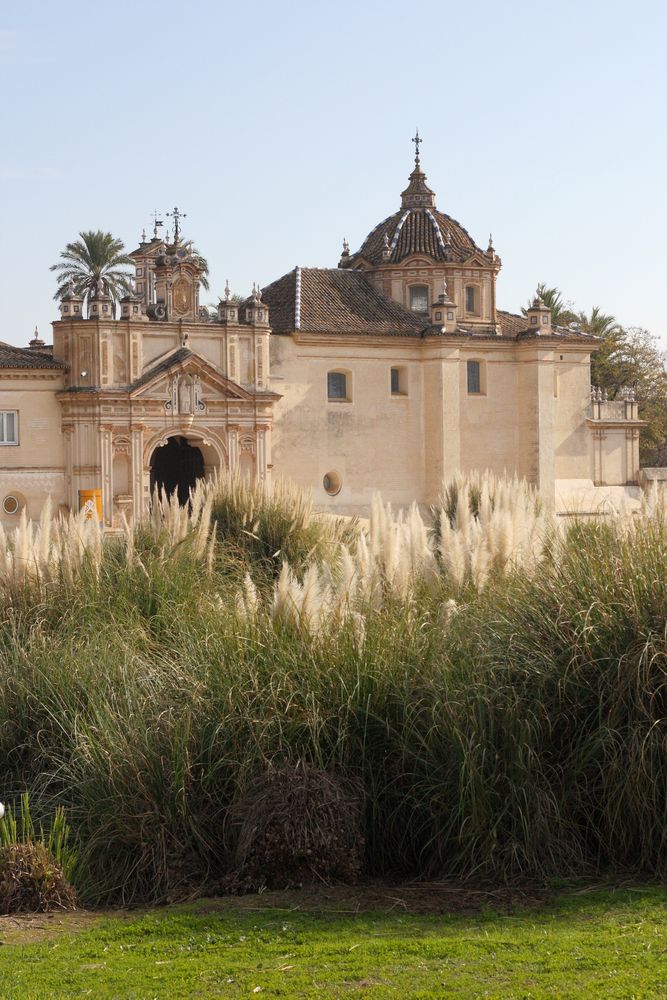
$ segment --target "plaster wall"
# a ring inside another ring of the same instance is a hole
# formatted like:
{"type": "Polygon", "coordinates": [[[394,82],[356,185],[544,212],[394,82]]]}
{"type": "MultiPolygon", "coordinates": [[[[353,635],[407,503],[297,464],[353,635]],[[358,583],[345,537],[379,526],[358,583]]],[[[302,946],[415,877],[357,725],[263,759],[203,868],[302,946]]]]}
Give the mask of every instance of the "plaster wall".
{"type": "Polygon", "coordinates": [[[557,479],[583,479],[592,477],[592,438],[590,430],[586,423],[590,408],[590,364],[588,355],[556,351],[552,362],[556,420],[554,432],[555,460],[555,475],[557,479]]]}
{"type": "MultiPolygon", "coordinates": [[[[316,504],[324,509],[358,513],[366,509],[375,490],[394,504],[431,503],[437,499],[444,479],[459,471],[485,470],[519,475],[539,487],[550,504],[554,502],[557,479],[592,481],[592,434],[585,420],[589,414],[589,371],[587,351],[571,350],[561,356],[550,344],[534,341],[518,343],[431,340],[384,342],[369,339],[272,336],[272,389],[284,397],[276,404],[273,446],[274,472],[313,490],[316,504]],[[343,371],[347,375],[350,399],[345,401],[327,400],[327,371],[343,371]],[[468,394],[467,385],[467,360],[481,362],[481,393],[468,394]],[[407,395],[391,396],[390,367],[405,368],[407,395]],[[324,475],[334,471],[343,483],[337,496],[328,496],[322,483],[324,475]]],[[[609,433],[604,440],[609,482],[625,483],[624,450],[609,433]]]]}
{"type": "Polygon", "coordinates": [[[515,472],[519,461],[518,388],[519,368],[512,349],[500,343],[492,348],[471,345],[462,351],[458,374],[460,389],[461,469],[466,472],[476,469],[487,469],[498,474],[515,472]],[[482,391],[478,394],[469,394],[467,384],[467,360],[479,361],[482,391]]]}
{"type": "Polygon", "coordinates": [[[60,406],[54,393],[63,386],[63,377],[61,373],[45,374],[41,377],[26,373],[6,371],[0,381],[0,409],[18,411],[18,445],[0,445],[0,520],[6,527],[18,523],[19,514],[7,516],[2,507],[2,502],[7,495],[15,495],[24,504],[28,517],[38,518],[45,500],[51,496],[55,511],[65,502],[64,467],[64,447],[61,425],[60,406]]]}
{"type": "Polygon", "coordinates": [[[343,340],[298,341],[291,337],[275,336],[271,338],[271,389],[284,397],[276,405],[272,445],[274,476],[284,476],[313,491],[315,503],[321,509],[356,512],[369,504],[373,494],[380,491],[386,501],[405,505],[422,496],[424,436],[434,429],[425,427],[422,415],[422,373],[417,349],[412,342],[398,340],[390,346],[368,338],[353,345],[343,340]],[[344,371],[348,376],[349,401],[327,399],[327,372],[344,371]],[[390,367],[403,368],[407,393],[393,396],[390,390],[390,367]],[[336,496],[329,496],[323,485],[324,475],[333,472],[339,475],[342,487],[336,496]]]}

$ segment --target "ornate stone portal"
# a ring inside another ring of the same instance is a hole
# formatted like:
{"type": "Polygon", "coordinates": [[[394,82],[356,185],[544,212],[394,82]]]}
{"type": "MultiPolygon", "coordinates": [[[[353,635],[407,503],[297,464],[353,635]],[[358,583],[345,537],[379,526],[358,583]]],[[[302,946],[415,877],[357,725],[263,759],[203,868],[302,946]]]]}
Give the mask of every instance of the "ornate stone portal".
{"type": "Polygon", "coordinates": [[[54,324],[54,356],[69,364],[64,389],[58,393],[66,438],[66,500],[73,510],[79,508],[79,491],[101,488],[104,528],[119,528],[123,516],[142,518],[148,509],[152,486],[170,483],[184,500],[184,488],[175,469],[188,467],[181,477],[191,485],[191,457],[196,453],[201,456],[201,474],[209,478],[218,470],[236,470],[263,482],[271,477],[271,434],[274,404],[281,396],[269,391],[269,314],[257,292],[242,308],[220,309],[215,319],[198,306],[202,259],[179,239],[170,244],[155,237],[135,250],[135,289],[121,301],[120,318],[114,319],[101,292],[88,306],[86,319],[81,308],[75,316],[63,301],[60,320],[54,324]],[[168,466],[170,471],[156,474],[156,453],[177,441],[183,455],[168,466]]]}

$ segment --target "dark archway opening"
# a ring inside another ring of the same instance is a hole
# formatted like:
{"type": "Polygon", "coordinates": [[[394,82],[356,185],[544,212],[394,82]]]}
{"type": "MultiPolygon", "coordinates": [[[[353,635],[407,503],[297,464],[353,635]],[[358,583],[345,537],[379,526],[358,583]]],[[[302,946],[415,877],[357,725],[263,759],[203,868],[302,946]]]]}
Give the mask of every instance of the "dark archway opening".
{"type": "Polygon", "coordinates": [[[197,480],[204,478],[204,460],[200,449],[192,445],[183,437],[171,437],[165,445],[154,450],[150,465],[150,478],[151,496],[155,489],[171,496],[176,489],[179,503],[183,505],[188,503],[191,489],[195,487],[197,480]]]}

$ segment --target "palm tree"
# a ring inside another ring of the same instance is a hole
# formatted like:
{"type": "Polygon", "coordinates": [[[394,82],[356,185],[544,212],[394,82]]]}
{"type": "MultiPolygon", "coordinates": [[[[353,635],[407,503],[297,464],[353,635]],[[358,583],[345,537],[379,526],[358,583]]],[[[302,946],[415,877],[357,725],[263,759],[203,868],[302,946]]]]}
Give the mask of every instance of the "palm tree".
{"type": "Polygon", "coordinates": [[[614,333],[618,329],[618,324],[614,316],[602,313],[600,307],[594,306],[589,316],[584,312],[579,312],[579,320],[582,331],[602,338],[607,337],[614,333]]]}
{"type": "Polygon", "coordinates": [[[110,234],[99,231],[79,232],[80,239],[73,243],[69,243],[61,254],[62,261],[51,266],[49,270],[57,272],[58,288],[53,298],[60,299],[70,288],[84,298],[88,298],[100,288],[111,298],[114,308],[118,299],[130,290],[130,273],[122,269],[133,264],[132,258],[125,254],[124,243],[110,234]]]}
{"type": "Polygon", "coordinates": [[[199,280],[202,287],[207,291],[211,288],[208,279],[209,271],[209,267],[208,262],[200,253],[196,247],[192,246],[190,248],[190,252],[197,264],[201,269],[199,280]]]}
{"type": "MultiPolygon", "coordinates": [[[[537,285],[537,296],[542,299],[545,305],[551,312],[551,321],[554,326],[564,326],[576,321],[580,318],[572,311],[571,304],[564,301],[561,291],[556,287],[547,286],[543,281],[537,285]]],[[[527,308],[522,308],[522,313],[526,314],[528,308],[532,307],[532,298],[527,308]]]]}

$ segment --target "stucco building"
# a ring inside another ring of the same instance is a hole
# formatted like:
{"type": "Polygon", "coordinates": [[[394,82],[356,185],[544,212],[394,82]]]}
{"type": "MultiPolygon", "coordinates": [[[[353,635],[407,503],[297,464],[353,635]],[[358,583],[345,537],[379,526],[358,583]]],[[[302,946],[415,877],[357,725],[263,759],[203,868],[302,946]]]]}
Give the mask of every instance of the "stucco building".
{"type": "Polygon", "coordinates": [[[202,260],[181,237],[178,216],[172,241],[144,238],[134,252],[134,290],[120,301],[118,315],[102,281],[84,301],[72,287],[62,298],[51,349],[35,337],[26,349],[0,345],[0,517],[13,524],[23,506],[36,518],[48,494],[62,509],[77,509],[87,492],[100,490],[103,524],[110,530],[125,517],[145,515],[153,488],[178,489],[183,500],[198,477],[229,468],[266,481],[279,474],[309,488],[322,510],[364,513],[375,490],[395,504],[435,502],[443,479],[457,470],[487,469],[513,472],[538,486],[547,501],[561,510],[593,511],[614,498],[638,494],[640,422],[632,393],[611,403],[590,391],[590,355],[595,339],[552,325],[550,312],[537,297],[524,317],[497,309],[496,285],[502,262],[490,241],[483,250],[454,218],[438,210],[418,155],[396,211],[374,227],[356,253],[345,244],[337,268],[296,268],[242,301],[226,293],[214,315],[199,302],[202,260]]]}

